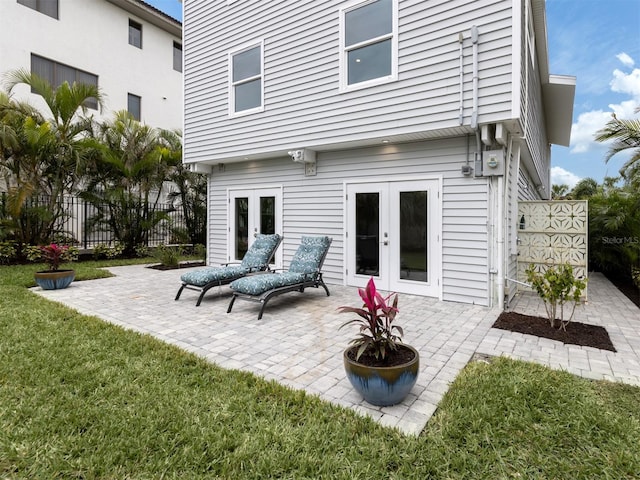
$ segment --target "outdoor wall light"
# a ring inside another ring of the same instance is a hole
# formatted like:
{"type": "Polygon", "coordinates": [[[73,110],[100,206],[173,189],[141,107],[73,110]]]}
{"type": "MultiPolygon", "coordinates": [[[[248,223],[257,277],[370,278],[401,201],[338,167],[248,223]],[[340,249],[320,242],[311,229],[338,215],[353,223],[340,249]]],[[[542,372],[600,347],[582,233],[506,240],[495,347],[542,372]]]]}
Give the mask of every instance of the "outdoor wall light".
{"type": "Polygon", "coordinates": [[[316,152],[312,150],[306,149],[298,149],[289,151],[288,150],[288,154],[294,162],[299,163],[316,163],[316,152]]]}

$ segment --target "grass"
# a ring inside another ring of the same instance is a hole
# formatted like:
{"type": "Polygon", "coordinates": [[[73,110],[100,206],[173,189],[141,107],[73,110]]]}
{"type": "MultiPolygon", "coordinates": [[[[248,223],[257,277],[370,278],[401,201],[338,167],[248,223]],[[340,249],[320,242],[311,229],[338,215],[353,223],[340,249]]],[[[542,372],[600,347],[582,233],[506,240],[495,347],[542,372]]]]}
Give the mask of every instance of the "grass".
{"type": "MultiPolygon", "coordinates": [[[[214,478],[237,479],[271,478],[384,479],[470,479],[550,479],[637,478],[640,471],[640,388],[603,382],[593,382],[532,364],[501,359],[491,363],[473,362],[463,371],[441,403],[440,408],[420,437],[408,437],[313,397],[242,372],[225,370],[147,336],[124,330],[42,298],[25,289],[26,267],[0,267],[0,479],[80,478],[89,479],[214,478]]],[[[93,277],[96,266],[86,265],[85,278],[93,277]]]]}
{"type": "MultiPolygon", "coordinates": [[[[62,264],[60,265],[59,269],[74,269],[76,273],[75,281],[80,281],[111,277],[112,273],[102,269],[103,267],[114,266],[121,266],[139,264],[153,264],[159,262],[151,257],[142,257],[144,258],[125,259],[92,260],[62,264]]],[[[33,264],[6,266],[0,266],[0,287],[4,285],[10,285],[28,287],[36,287],[33,272],[47,270],[47,265],[43,263],[34,263],[33,264]]],[[[191,256],[182,256],[179,260],[190,259],[196,258],[191,256]]]]}

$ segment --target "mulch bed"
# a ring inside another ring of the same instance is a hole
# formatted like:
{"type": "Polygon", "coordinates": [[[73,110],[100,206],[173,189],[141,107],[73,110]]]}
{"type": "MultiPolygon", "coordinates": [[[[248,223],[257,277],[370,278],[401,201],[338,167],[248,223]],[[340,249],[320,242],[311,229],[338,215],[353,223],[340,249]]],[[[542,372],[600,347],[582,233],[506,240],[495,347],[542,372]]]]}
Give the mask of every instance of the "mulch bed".
{"type": "MultiPolygon", "coordinates": [[[[540,317],[526,315],[515,312],[503,312],[492,326],[496,328],[560,341],[566,344],[571,344],[596,348],[616,352],[608,333],[604,327],[591,325],[578,322],[570,322],[566,327],[566,331],[558,328],[552,328],[548,319],[540,317]]],[[[559,324],[558,320],[555,324],[559,324]]]]}
{"type": "Polygon", "coordinates": [[[172,270],[182,268],[187,268],[203,266],[205,265],[205,262],[199,261],[193,262],[183,262],[175,266],[168,266],[161,264],[151,265],[146,268],[160,270],[162,271],[167,270],[172,270]]]}

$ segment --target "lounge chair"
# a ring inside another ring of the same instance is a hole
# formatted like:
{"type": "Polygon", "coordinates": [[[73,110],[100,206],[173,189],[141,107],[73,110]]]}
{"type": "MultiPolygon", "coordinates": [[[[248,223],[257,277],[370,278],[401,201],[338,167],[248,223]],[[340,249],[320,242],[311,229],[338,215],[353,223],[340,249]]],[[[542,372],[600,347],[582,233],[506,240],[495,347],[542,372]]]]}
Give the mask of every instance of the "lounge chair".
{"type": "Polygon", "coordinates": [[[231,312],[234,303],[237,298],[262,303],[257,320],[261,319],[266,305],[271,298],[284,293],[295,291],[304,292],[305,288],[312,287],[323,287],[327,295],[331,295],[323,280],[321,269],[331,243],[332,239],[326,236],[316,237],[303,236],[299,247],[291,261],[288,271],[280,273],[266,273],[243,278],[233,281],[230,286],[234,293],[228,308],[227,313],[231,312]]]}
{"type": "Polygon", "coordinates": [[[258,234],[253,243],[244,256],[241,264],[225,264],[219,267],[210,267],[188,272],[181,276],[182,285],[178,291],[175,300],[179,299],[184,288],[201,292],[195,306],[199,306],[206,292],[213,287],[226,285],[249,274],[269,270],[269,264],[282,240],[281,236],[277,234],[258,234]]]}

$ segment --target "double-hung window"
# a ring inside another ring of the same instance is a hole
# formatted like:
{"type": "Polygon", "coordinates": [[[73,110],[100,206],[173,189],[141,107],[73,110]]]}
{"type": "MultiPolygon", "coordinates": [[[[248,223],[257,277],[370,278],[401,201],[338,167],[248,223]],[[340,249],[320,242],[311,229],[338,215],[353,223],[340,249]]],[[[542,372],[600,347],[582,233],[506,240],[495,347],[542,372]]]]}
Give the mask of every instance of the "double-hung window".
{"type": "Polygon", "coordinates": [[[229,115],[243,114],[263,111],[263,44],[260,43],[229,53],[229,115]]]}
{"type": "Polygon", "coordinates": [[[130,19],[129,22],[128,38],[129,44],[141,49],[142,49],[142,25],[130,19]]]}
{"type": "Polygon", "coordinates": [[[397,0],[369,0],[354,3],[341,10],[341,90],[348,90],[397,79],[397,0]]]}
{"type": "Polygon", "coordinates": [[[183,53],[182,44],[175,42],[173,42],[173,69],[179,72],[182,72],[182,63],[183,53]]]}
{"type": "Polygon", "coordinates": [[[59,7],[58,0],[17,0],[17,3],[21,4],[53,18],[58,19],[58,13],[59,7]]]}
{"type": "MultiPolygon", "coordinates": [[[[68,65],[57,62],[35,54],[31,54],[31,73],[36,75],[47,81],[54,89],[59,87],[65,81],[71,85],[75,82],[90,85],[98,86],[98,76],[89,72],[84,71],[68,65]]],[[[98,106],[97,98],[89,98],[85,103],[86,107],[97,110],[98,106]]]]}
{"type": "Polygon", "coordinates": [[[132,93],[128,93],[127,100],[127,110],[132,116],[136,121],[141,121],[141,97],[132,93]]]}

